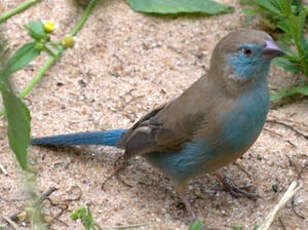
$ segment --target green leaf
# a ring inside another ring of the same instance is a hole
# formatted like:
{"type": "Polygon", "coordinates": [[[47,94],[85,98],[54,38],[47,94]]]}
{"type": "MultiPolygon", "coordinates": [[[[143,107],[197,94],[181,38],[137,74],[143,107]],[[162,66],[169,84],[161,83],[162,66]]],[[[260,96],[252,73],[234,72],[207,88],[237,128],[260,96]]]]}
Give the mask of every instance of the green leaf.
{"type": "Polygon", "coordinates": [[[275,58],[272,62],[272,64],[279,66],[283,68],[288,71],[293,72],[301,72],[302,70],[301,66],[297,63],[292,62],[283,57],[278,57],[280,58],[275,58]]]}
{"type": "Polygon", "coordinates": [[[308,79],[308,42],[304,34],[305,26],[307,26],[306,20],[307,16],[307,6],[302,6],[302,2],[298,0],[241,0],[247,2],[260,12],[256,13],[248,10],[243,10],[248,16],[259,14],[260,20],[264,25],[272,29],[276,29],[279,28],[282,32],[278,42],[282,48],[287,54],[287,55],[281,58],[277,58],[273,63],[280,66],[289,71],[296,72],[302,72],[308,79]]]}
{"type": "Polygon", "coordinates": [[[258,230],[259,228],[258,224],[257,226],[256,224],[253,229],[254,230],[258,230]]]}
{"type": "Polygon", "coordinates": [[[252,0],[240,0],[240,2],[244,4],[251,5],[253,4],[252,0]]]}
{"type": "Polygon", "coordinates": [[[189,230],[201,230],[202,228],[202,222],[200,220],[196,220],[189,228],[189,230]]]}
{"type": "Polygon", "coordinates": [[[308,39],[305,38],[303,34],[301,34],[301,42],[303,45],[305,52],[308,53],[308,39]]]}
{"type": "Polygon", "coordinates": [[[279,44],[280,46],[283,45],[283,47],[280,47],[284,49],[286,48],[290,49],[289,46],[291,44],[292,40],[292,38],[288,35],[284,33],[282,33],[279,37],[279,44]]]}
{"type": "Polygon", "coordinates": [[[254,14],[262,12],[258,9],[251,9],[247,8],[243,8],[241,9],[244,14],[254,14]]]}
{"type": "Polygon", "coordinates": [[[271,1],[273,6],[274,6],[287,17],[291,15],[292,13],[291,6],[291,2],[293,1],[287,0],[288,1],[284,0],[273,0],[271,1]]]}
{"type": "Polygon", "coordinates": [[[81,219],[83,224],[86,229],[92,229],[95,223],[94,222],[92,214],[90,211],[90,210],[83,206],[81,206],[72,212],[70,216],[73,220],[81,219]]]}
{"type": "Polygon", "coordinates": [[[8,63],[9,72],[12,73],[17,71],[26,65],[30,62],[40,54],[40,52],[39,50],[35,48],[36,42],[31,42],[24,44],[22,47],[17,50],[9,60],[8,63]]]}
{"type": "Polygon", "coordinates": [[[29,33],[32,38],[36,40],[41,40],[39,39],[47,38],[47,35],[44,29],[44,25],[42,21],[30,21],[29,24],[29,33]]]}
{"type": "Polygon", "coordinates": [[[307,96],[308,94],[308,85],[304,85],[306,86],[295,87],[290,89],[283,89],[279,92],[277,94],[270,92],[270,100],[273,101],[280,99],[284,97],[287,97],[292,96],[297,94],[301,94],[307,96]]]}
{"type": "Polygon", "coordinates": [[[299,52],[300,56],[302,56],[304,52],[304,48],[302,43],[301,42],[301,35],[303,31],[304,26],[306,19],[306,13],[303,11],[302,10],[298,16],[292,15],[288,18],[289,27],[290,27],[296,45],[299,52]]]}
{"type": "Polygon", "coordinates": [[[14,152],[20,165],[24,170],[27,169],[27,148],[30,142],[30,121],[31,119],[29,111],[23,102],[19,98],[15,96],[9,83],[7,79],[6,73],[2,72],[0,82],[0,88],[2,96],[5,109],[6,116],[8,121],[8,133],[9,143],[11,148],[14,152]]]}
{"type": "Polygon", "coordinates": [[[289,25],[289,23],[287,23],[286,19],[281,19],[281,20],[277,22],[277,27],[283,31],[289,36],[292,36],[291,29],[289,25]]]}
{"type": "Polygon", "coordinates": [[[83,206],[80,206],[80,207],[73,211],[70,216],[73,220],[76,220],[81,218],[87,213],[87,209],[83,206]]]}
{"type": "MultiPolygon", "coordinates": [[[[280,36],[279,41],[279,45],[282,49],[283,50],[287,53],[287,55],[291,57],[295,60],[299,60],[297,53],[293,52],[293,50],[291,50],[290,44],[294,44],[291,41],[289,36],[285,34],[284,34],[280,36]]],[[[291,61],[291,58],[290,59],[291,61]]]]}
{"type": "Polygon", "coordinates": [[[277,15],[281,15],[281,13],[272,3],[272,1],[266,0],[251,0],[255,3],[254,4],[267,10],[277,15]]]}
{"type": "Polygon", "coordinates": [[[231,229],[234,230],[243,230],[243,228],[242,227],[232,226],[231,229]]]}
{"type": "MultiPolygon", "coordinates": [[[[303,7],[302,8],[302,4],[301,0],[293,0],[292,3],[291,7],[292,9],[292,13],[296,15],[301,11],[303,7]]],[[[303,5],[304,7],[304,4],[303,5]]]]}
{"type": "Polygon", "coordinates": [[[135,11],[147,13],[169,14],[186,13],[198,13],[211,14],[226,13],[230,13],[234,11],[234,8],[220,4],[212,0],[126,0],[128,3],[135,11]]]}
{"type": "Polygon", "coordinates": [[[246,25],[248,24],[255,18],[256,14],[261,12],[260,9],[253,9],[243,8],[242,11],[246,16],[245,21],[244,21],[246,25]]]}
{"type": "Polygon", "coordinates": [[[245,23],[247,26],[255,17],[255,15],[251,14],[249,15],[245,18],[244,24],[245,23]]]}

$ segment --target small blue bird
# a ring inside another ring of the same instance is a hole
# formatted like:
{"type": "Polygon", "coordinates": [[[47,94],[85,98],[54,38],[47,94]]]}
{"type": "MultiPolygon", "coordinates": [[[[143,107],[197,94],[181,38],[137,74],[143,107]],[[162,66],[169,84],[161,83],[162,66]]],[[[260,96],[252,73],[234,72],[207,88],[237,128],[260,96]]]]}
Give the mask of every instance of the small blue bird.
{"type": "Polygon", "coordinates": [[[285,54],[274,42],[267,33],[255,30],[240,30],[230,33],[217,44],[212,55],[209,72],[198,80],[177,98],[151,111],[143,117],[129,129],[121,129],[53,136],[34,139],[30,140],[33,145],[51,145],[56,146],[79,145],[99,145],[114,146],[125,150],[124,158],[128,159],[137,155],[141,155],[147,159],[150,164],[158,168],[175,182],[177,191],[191,215],[196,217],[190,204],[183,194],[188,180],[202,174],[211,172],[235,160],[244,154],[257,139],[265,122],[269,106],[269,97],[267,80],[271,59],[285,54]]]}

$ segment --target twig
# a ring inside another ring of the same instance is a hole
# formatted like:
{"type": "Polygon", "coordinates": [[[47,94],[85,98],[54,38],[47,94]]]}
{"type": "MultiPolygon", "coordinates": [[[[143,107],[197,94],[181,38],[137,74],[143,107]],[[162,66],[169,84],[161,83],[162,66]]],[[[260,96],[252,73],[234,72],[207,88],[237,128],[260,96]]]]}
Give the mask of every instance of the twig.
{"type": "Polygon", "coordinates": [[[80,200],[80,199],[82,196],[82,190],[79,186],[75,185],[71,187],[69,191],[69,192],[73,192],[71,191],[75,188],[77,188],[79,191],[78,197],[77,195],[75,198],[72,198],[64,200],[64,202],[68,202],[80,200]]]}
{"type": "Polygon", "coordinates": [[[289,140],[286,140],[286,142],[294,148],[297,148],[297,146],[289,140]]]}
{"type": "MultiPolygon", "coordinates": [[[[105,230],[120,229],[135,228],[141,227],[144,226],[150,225],[153,223],[144,223],[142,224],[133,224],[129,225],[117,226],[106,226],[101,228],[98,226],[100,229],[105,230]]],[[[96,224],[95,224],[96,226],[98,225],[96,224]]]]}
{"type": "Polygon", "coordinates": [[[8,173],[4,167],[1,163],[0,161],[0,172],[1,170],[4,175],[8,175],[8,173]]]}
{"type": "Polygon", "coordinates": [[[291,206],[292,210],[295,214],[296,216],[302,219],[305,219],[305,217],[298,213],[295,208],[295,204],[294,197],[295,197],[294,195],[291,201],[291,206]]]}
{"type": "MultiPolygon", "coordinates": [[[[50,196],[53,192],[57,190],[57,188],[53,187],[50,188],[39,197],[35,203],[35,206],[37,206],[41,205],[42,202],[50,196]]],[[[14,214],[10,216],[10,219],[13,220],[18,220],[18,216],[23,212],[25,211],[21,211],[19,212],[14,214]]]]}
{"type": "Polygon", "coordinates": [[[18,226],[11,218],[4,216],[2,216],[3,219],[11,225],[14,229],[18,230],[19,227],[18,226]]]}
{"type": "MultiPolygon", "coordinates": [[[[288,160],[289,158],[289,163],[291,167],[294,167],[295,171],[297,174],[297,180],[300,180],[301,179],[301,175],[306,167],[308,166],[308,164],[304,165],[299,171],[297,165],[293,162],[291,158],[287,155],[288,160]]],[[[295,195],[294,195],[291,200],[291,208],[293,212],[294,212],[296,216],[302,219],[305,219],[305,217],[301,215],[296,211],[295,206],[295,195]]]]}
{"type": "Polygon", "coordinates": [[[82,195],[82,191],[80,187],[78,186],[74,186],[68,191],[71,195],[73,189],[76,188],[79,190],[79,193],[77,197],[76,198],[72,198],[64,200],[63,203],[55,203],[48,197],[45,199],[48,200],[51,206],[55,206],[60,209],[60,212],[53,216],[50,216],[51,218],[49,222],[50,223],[57,221],[63,224],[67,227],[68,227],[67,223],[66,223],[59,219],[59,218],[64,212],[64,211],[68,209],[68,204],[65,203],[68,202],[75,201],[80,199],[82,195]],[[62,204],[62,208],[61,206],[62,204]]]}
{"type": "Polygon", "coordinates": [[[304,184],[301,182],[293,181],[286,192],[275,207],[274,208],[268,215],[265,220],[260,226],[258,229],[259,230],[268,230],[273,222],[278,213],[280,209],[284,207],[287,202],[297,193],[302,186],[304,184]]]}
{"type": "Polygon", "coordinates": [[[54,222],[55,221],[57,221],[62,224],[66,226],[66,227],[70,226],[68,224],[58,218],[64,213],[64,211],[68,209],[68,205],[67,204],[59,204],[53,203],[53,201],[48,197],[49,198],[45,199],[49,201],[51,206],[54,206],[60,209],[60,212],[55,215],[52,216],[51,214],[47,215],[46,215],[44,219],[46,220],[46,217],[50,217],[50,218],[47,222],[50,224],[54,222]],[[61,205],[65,206],[63,207],[61,207],[61,205]]]}
{"type": "MultiPolygon", "coordinates": [[[[295,172],[298,173],[298,169],[297,166],[293,161],[287,154],[286,156],[288,159],[290,168],[291,167],[293,167],[295,172]]],[[[298,177],[297,179],[299,179],[298,177]]]]}
{"type": "Polygon", "coordinates": [[[248,177],[251,181],[251,176],[246,170],[246,169],[236,162],[232,163],[237,167],[239,168],[237,169],[239,169],[248,176],[248,177]]]}
{"type": "Polygon", "coordinates": [[[270,133],[279,137],[283,137],[284,136],[270,129],[266,128],[264,128],[264,130],[270,133]]]}
{"type": "Polygon", "coordinates": [[[2,14],[0,17],[0,23],[4,22],[5,21],[11,17],[23,11],[29,7],[37,3],[42,0],[29,0],[21,4],[15,8],[6,13],[2,14]]]}
{"type": "Polygon", "coordinates": [[[299,180],[300,180],[302,175],[304,171],[308,166],[308,163],[307,163],[298,170],[298,167],[292,160],[288,155],[286,155],[289,161],[290,166],[293,167],[294,167],[295,171],[297,174],[297,175],[296,179],[299,180]]]}
{"type": "Polygon", "coordinates": [[[35,203],[36,206],[42,205],[40,204],[51,195],[54,191],[58,190],[57,188],[53,187],[50,188],[40,196],[40,197],[35,203]]]}
{"type": "Polygon", "coordinates": [[[276,124],[278,124],[290,129],[296,133],[297,134],[304,137],[306,139],[308,139],[308,135],[307,135],[296,129],[290,125],[287,124],[280,121],[272,120],[266,120],[266,122],[276,124]]]}
{"type": "Polygon", "coordinates": [[[301,179],[301,176],[304,171],[308,166],[308,163],[306,163],[301,169],[299,172],[297,176],[297,180],[301,179]]]}
{"type": "MultiPolygon", "coordinates": [[[[59,219],[60,215],[61,217],[62,215],[64,212],[64,211],[68,209],[68,205],[67,204],[63,204],[65,205],[64,208],[57,206],[60,210],[61,211],[54,216],[52,218],[50,222],[54,222],[55,220],[67,226],[68,228],[68,224],[59,219]]],[[[49,199],[48,199],[52,205],[53,205],[52,201],[49,199]]]]}
{"type": "MultiPolygon", "coordinates": [[[[302,219],[305,219],[305,217],[298,213],[295,208],[295,196],[293,196],[291,202],[291,206],[292,210],[295,214],[296,216],[302,219]]],[[[303,166],[299,172],[297,176],[297,180],[300,180],[301,178],[301,176],[304,170],[308,165],[308,164],[307,164],[303,166]]]]}
{"type": "Polygon", "coordinates": [[[124,171],[128,166],[129,164],[127,160],[122,157],[124,156],[120,156],[114,163],[114,168],[115,168],[111,174],[104,180],[101,186],[101,189],[104,190],[105,190],[105,186],[109,180],[116,176],[117,179],[126,186],[132,188],[133,186],[125,182],[120,176],[120,172],[124,171]],[[118,166],[116,165],[119,164],[118,166]]]}
{"type": "MultiPolygon", "coordinates": [[[[53,223],[54,221],[55,220],[60,223],[66,226],[67,227],[69,227],[69,225],[65,222],[61,220],[57,217],[54,217],[52,220],[53,223]]],[[[62,216],[62,213],[61,214],[62,216]]]]}

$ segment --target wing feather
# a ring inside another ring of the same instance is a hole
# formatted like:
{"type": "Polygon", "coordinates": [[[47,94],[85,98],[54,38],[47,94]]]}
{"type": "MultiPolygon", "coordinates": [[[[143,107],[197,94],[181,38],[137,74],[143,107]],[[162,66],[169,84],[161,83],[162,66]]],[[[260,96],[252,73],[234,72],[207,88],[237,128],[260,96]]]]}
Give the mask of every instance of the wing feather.
{"type": "Polygon", "coordinates": [[[119,142],[119,146],[125,149],[126,159],[138,154],[143,154],[153,152],[173,152],[181,150],[185,142],[192,141],[195,135],[199,133],[199,128],[206,129],[208,122],[208,108],[203,105],[210,105],[210,103],[203,103],[207,98],[207,94],[204,88],[198,89],[204,85],[198,84],[200,79],[176,99],[153,110],[144,116],[133,125],[133,127],[123,134],[119,142]]]}

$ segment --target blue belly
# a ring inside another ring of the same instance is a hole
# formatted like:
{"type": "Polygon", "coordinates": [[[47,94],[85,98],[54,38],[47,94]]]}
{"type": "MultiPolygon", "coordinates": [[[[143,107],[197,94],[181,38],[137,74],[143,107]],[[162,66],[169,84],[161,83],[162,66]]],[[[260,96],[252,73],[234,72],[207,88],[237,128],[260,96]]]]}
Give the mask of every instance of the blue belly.
{"type": "Polygon", "coordinates": [[[226,117],[224,113],[217,117],[217,122],[222,124],[221,131],[214,137],[205,136],[192,142],[186,143],[180,152],[170,153],[163,153],[155,152],[143,155],[151,164],[159,169],[168,176],[177,182],[184,182],[203,173],[210,172],[227,164],[241,156],[255,141],[259,135],[263,126],[267,115],[269,102],[267,87],[265,83],[262,87],[251,91],[247,94],[243,95],[230,113],[226,117]]]}

